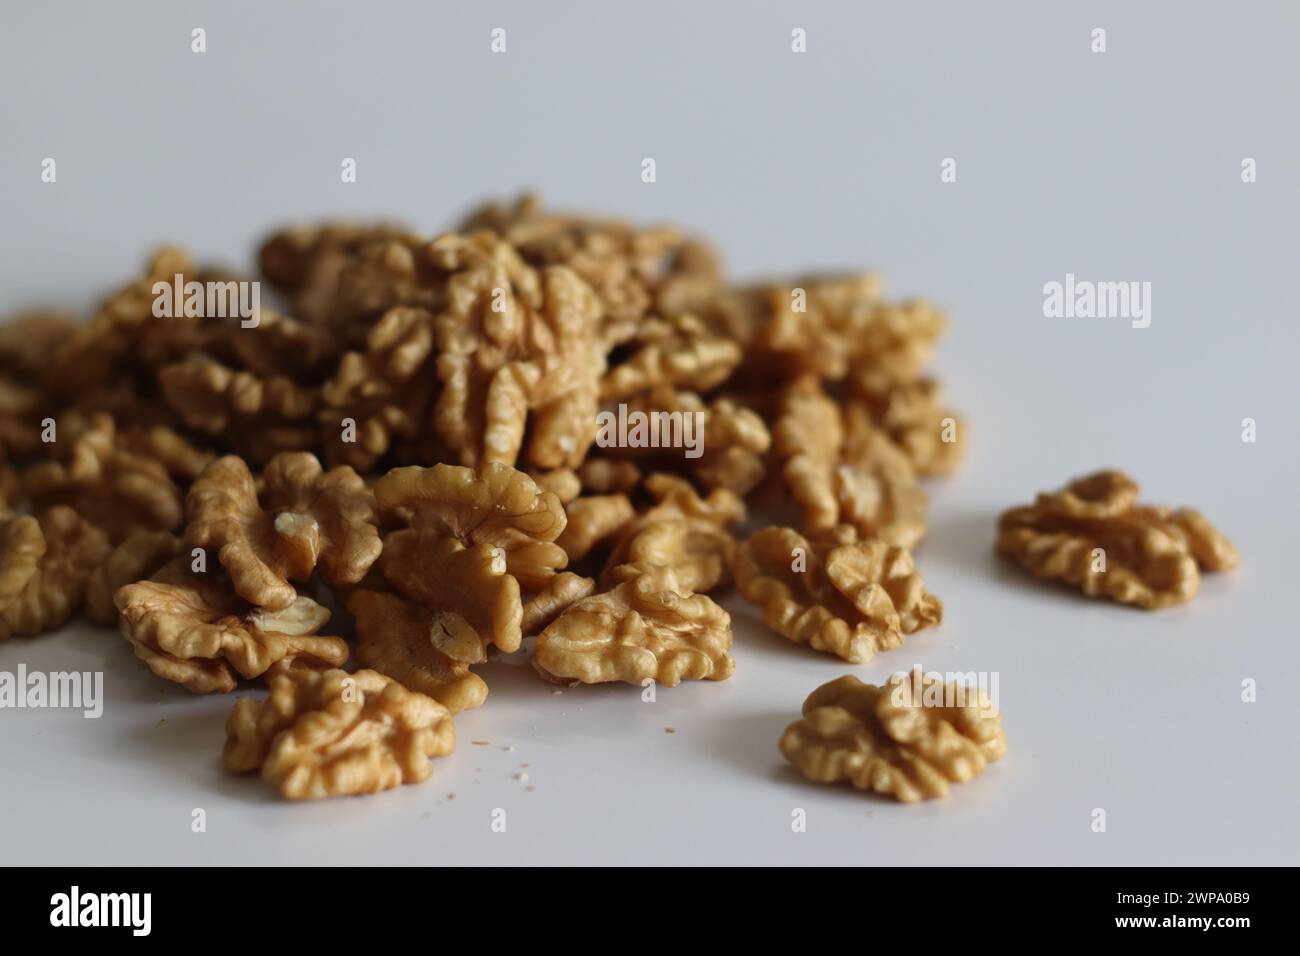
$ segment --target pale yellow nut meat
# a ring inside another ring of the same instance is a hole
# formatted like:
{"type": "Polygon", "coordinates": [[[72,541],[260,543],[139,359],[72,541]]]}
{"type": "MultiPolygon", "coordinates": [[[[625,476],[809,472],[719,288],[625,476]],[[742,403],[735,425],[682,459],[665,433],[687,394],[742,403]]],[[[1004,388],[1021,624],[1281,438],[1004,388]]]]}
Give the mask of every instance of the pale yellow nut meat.
{"type": "Polygon", "coordinates": [[[1060,581],[1092,597],[1105,597],[1122,604],[1152,610],[1189,602],[1199,591],[1200,569],[1216,571],[1234,568],[1240,560],[1234,546],[1198,512],[1137,504],[1139,488],[1131,478],[1118,471],[1101,471],[1075,480],[1058,492],[1040,494],[1033,505],[1011,509],[1000,516],[996,550],[1003,556],[1014,561],[1038,578],[1060,581]]]}
{"type": "Polygon", "coordinates": [[[307,667],[340,666],[348,659],[348,644],[337,637],[316,636],[316,632],[329,620],[329,611],[302,595],[286,608],[273,612],[251,606],[215,571],[191,573],[187,556],[181,555],[150,579],[120,588],[114,598],[120,613],[120,630],[138,656],[157,675],[180,684],[196,694],[233,691],[239,677],[252,678],[265,674],[274,664],[301,664],[307,667]]]}
{"type": "Polygon", "coordinates": [[[618,681],[639,685],[648,680],[674,687],[683,679],[724,680],[732,675],[735,665],[730,652],[732,633],[729,615],[705,595],[692,594],[681,586],[668,568],[658,568],[639,575],[606,592],[575,602],[537,637],[534,666],[551,680],[577,680],[585,684],[618,681]]]}
{"type": "Polygon", "coordinates": [[[398,681],[408,688],[433,698],[455,713],[480,706],[487,697],[487,684],[469,670],[468,664],[453,659],[435,647],[431,632],[443,622],[433,617],[427,608],[394,594],[360,588],[349,596],[346,606],[356,621],[357,644],[355,652],[358,662],[398,681]]]}
{"type": "Polygon", "coordinates": [[[169,531],[153,531],[138,529],[127,536],[92,572],[87,585],[85,616],[92,623],[108,627],[116,625],[119,615],[114,599],[116,592],[125,585],[150,578],[177,555],[180,545],[179,539],[169,531]]]}
{"type": "Polygon", "coordinates": [[[281,453],[268,464],[262,474],[263,489],[260,498],[252,474],[241,459],[229,455],[210,464],[191,487],[186,504],[189,520],[185,537],[187,546],[211,549],[230,576],[237,592],[249,602],[274,610],[287,607],[298,598],[293,581],[306,581],[318,567],[323,580],[335,587],[358,583],[379,555],[382,547],[375,521],[373,495],[353,469],[344,466],[325,472],[316,458],[308,453],[281,453]]]}
{"type": "Polygon", "coordinates": [[[54,630],[63,625],[82,605],[88,581],[94,569],[106,559],[111,547],[106,535],[70,508],[57,505],[34,517],[0,518],[0,641],[11,636],[34,636],[54,630]]]}
{"type": "Polygon", "coordinates": [[[234,773],[261,769],[263,778],[288,799],[300,800],[376,793],[405,784],[423,782],[432,774],[431,759],[454,751],[455,735],[451,714],[443,705],[370,669],[350,674],[338,669],[321,672],[295,671],[270,677],[268,697],[259,703],[246,698],[238,701],[227,723],[227,740],[222,757],[223,766],[234,773]]]}
{"type": "Polygon", "coordinates": [[[849,782],[859,790],[872,791],[906,802],[948,796],[951,783],[968,782],[1007,752],[1001,716],[981,690],[944,682],[936,675],[925,675],[917,671],[875,687],[849,674],[817,688],[804,703],[802,718],[788,726],[780,741],[781,753],[809,779],[821,783],[849,782]]]}
{"type": "Polygon", "coordinates": [[[743,599],[762,608],[764,623],[787,639],[859,664],[871,659],[876,653],[901,646],[906,636],[941,622],[942,601],[928,592],[909,552],[876,539],[861,541],[851,527],[841,526],[832,532],[806,538],[787,527],[770,527],[752,534],[737,550],[735,564],[736,587],[743,599]]]}

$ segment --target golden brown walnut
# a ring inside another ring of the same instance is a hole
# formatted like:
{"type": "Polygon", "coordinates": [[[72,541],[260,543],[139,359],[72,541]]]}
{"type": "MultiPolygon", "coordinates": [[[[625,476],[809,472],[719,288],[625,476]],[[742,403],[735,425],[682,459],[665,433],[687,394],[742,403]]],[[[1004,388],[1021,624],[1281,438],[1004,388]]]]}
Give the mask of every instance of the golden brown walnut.
{"type": "Polygon", "coordinates": [[[537,271],[526,265],[509,245],[487,232],[465,237],[450,234],[435,241],[432,247],[447,273],[445,306],[436,319],[440,392],[433,413],[438,435],[462,464],[501,463],[514,466],[522,458],[531,466],[544,469],[579,466],[596,435],[599,382],[605,366],[605,347],[597,340],[600,306],[592,290],[572,271],[560,265],[537,271]]]}
{"type": "Polygon", "coordinates": [[[902,302],[878,302],[870,311],[869,318],[856,333],[847,381],[861,394],[880,394],[892,386],[911,382],[917,379],[932,357],[936,344],[946,331],[948,322],[946,314],[923,300],[911,300],[902,302]]]}
{"type": "Polygon", "coordinates": [[[77,330],[79,323],[72,314],[48,309],[34,309],[17,314],[0,323],[0,372],[27,383],[38,382],[49,356],[77,330]]]}
{"type": "Polygon", "coordinates": [[[474,212],[459,228],[466,233],[489,228],[515,247],[526,262],[539,268],[558,265],[570,268],[595,291],[602,304],[601,335],[607,346],[619,344],[635,333],[642,319],[649,313],[672,316],[698,310],[718,292],[722,269],[716,252],[704,243],[683,237],[676,229],[663,227],[638,228],[622,221],[544,211],[536,197],[526,196],[510,205],[490,204],[474,212]]]}
{"type": "Polygon", "coordinates": [[[876,539],[860,540],[850,526],[843,526],[807,539],[788,527],[771,527],[754,533],[736,552],[735,575],[737,590],[745,600],[762,608],[764,623],[787,639],[836,655],[852,663],[864,663],[877,653],[902,645],[905,636],[940,622],[943,603],[928,592],[909,552],[876,539]]]}
{"type": "Polygon", "coordinates": [[[260,768],[263,778],[287,798],[298,800],[373,793],[428,779],[432,771],[430,759],[453,752],[456,738],[451,715],[444,706],[373,671],[364,670],[351,674],[334,668],[325,672],[299,671],[271,676],[267,698],[260,702],[245,698],[238,701],[227,722],[227,739],[222,756],[223,767],[232,772],[249,772],[260,768]]]}
{"type": "Polygon", "coordinates": [[[261,501],[252,475],[241,458],[229,455],[210,464],[192,485],[186,503],[189,521],[185,537],[188,546],[216,550],[216,557],[229,574],[236,592],[249,602],[271,610],[282,610],[298,599],[293,581],[306,581],[317,567],[326,583],[336,587],[358,583],[382,551],[375,520],[373,495],[359,476],[346,466],[325,472],[314,455],[304,452],[279,454],[263,469],[261,501]]]}
{"type": "Polygon", "coordinates": [[[524,592],[540,592],[546,601],[556,600],[564,590],[549,592],[569,557],[556,542],[566,527],[566,513],[557,495],[541,490],[527,474],[497,463],[477,469],[442,464],[429,468],[410,467],[393,469],[375,483],[375,496],[383,513],[401,518],[408,526],[387,535],[379,567],[390,586],[414,604],[409,612],[422,620],[424,639],[450,659],[469,664],[485,660],[489,644],[513,653],[523,640],[524,592]]]}
{"type": "Polygon", "coordinates": [[[359,663],[383,673],[413,690],[433,698],[455,713],[480,706],[487,697],[487,686],[478,676],[470,672],[468,664],[452,659],[437,648],[431,640],[431,633],[436,624],[428,610],[395,594],[359,588],[348,597],[347,608],[355,619],[357,640],[355,652],[359,663]]]}
{"type": "Polygon", "coordinates": [[[15,456],[26,456],[35,452],[41,445],[41,424],[45,402],[39,389],[21,383],[0,371],[0,452],[15,456]]]}
{"type": "Polygon", "coordinates": [[[285,375],[260,376],[228,366],[206,355],[194,354],[185,360],[164,366],[158,371],[158,380],[167,404],[178,414],[187,427],[216,439],[256,464],[263,464],[279,452],[315,448],[320,430],[316,418],[320,400],[319,389],[299,384],[285,375]]]}
{"type": "Polygon", "coordinates": [[[562,468],[546,471],[530,471],[529,475],[541,490],[554,493],[566,507],[573,502],[581,495],[583,490],[582,481],[577,472],[572,469],[562,468]]]}
{"type": "Polygon", "coordinates": [[[780,740],[781,753],[809,779],[821,783],[849,782],[859,790],[877,792],[907,803],[949,795],[950,783],[968,782],[1005,754],[1007,745],[1000,715],[982,690],[944,682],[938,675],[917,672],[878,686],[864,683],[848,674],[815,689],[802,706],[803,717],[788,727],[780,740]]]}
{"type": "Polygon", "coordinates": [[[180,547],[179,538],[168,530],[154,531],[141,528],[130,533],[91,574],[87,585],[85,615],[90,622],[102,626],[111,627],[117,624],[119,616],[114,599],[116,592],[126,585],[150,578],[177,555],[180,547]]]}
{"type": "Polygon", "coordinates": [[[422,309],[400,307],[388,310],[367,332],[365,350],[348,352],[340,362],[334,375],[322,388],[323,408],[319,416],[328,458],[366,471],[391,450],[395,440],[413,437],[431,429],[431,406],[436,386],[433,314],[422,309]]]}
{"type": "Polygon", "coordinates": [[[706,595],[692,594],[678,582],[671,568],[660,567],[640,574],[606,592],[575,602],[537,637],[534,665],[542,675],[553,680],[576,680],[586,684],[617,681],[639,685],[648,680],[674,687],[683,679],[724,680],[732,675],[735,665],[730,653],[732,634],[729,615],[706,595]]]}
{"type": "Polygon", "coordinates": [[[804,379],[790,386],[782,397],[781,412],[773,431],[777,452],[783,462],[782,477],[802,509],[804,525],[813,532],[826,531],[844,523],[854,526],[863,537],[875,537],[900,547],[912,548],[925,536],[925,494],[906,455],[872,422],[861,405],[838,406],[812,379],[804,379]]]}
{"type": "Polygon", "coordinates": [[[122,635],[130,642],[137,657],[159,676],[177,683],[196,693],[227,692],[235,688],[238,677],[251,678],[265,674],[273,665],[314,667],[343,665],[349,654],[347,643],[336,637],[317,636],[317,631],[329,620],[329,611],[303,595],[281,610],[271,611],[251,605],[217,571],[191,572],[188,556],[181,556],[165,566],[151,579],[123,586],[115,595],[122,635]]]}
{"type": "Polygon", "coordinates": [[[607,588],[656,567],[672,568],[681,587],[691,592],[705,593],[729,585],[736,544],[728,528],[745,520],[746,510],[742,499],[726,489],[717,489],[703,499],[685,479],[658,472],[646,479],[645,486],[658,503],[638,517],[622,535],[609,558],[601,581],[607,588]]]}
{"type": "Polygon", "coordinates": [[[87,417],[70,415],[57,423],[56,440],[49,444],[57,458],[36,464],[25,474],[25,491],[37,508],[67,505],[108,533],[113,542],[121,541],[135,529],[171,531],[180,528],[184,514],[181,493],[163,465],[151,458],[127,450],[119,439],[112,417],[98,412],[87,417]]]}
{"type": "Polygon", "coordinates": [[[728,398],[722,398],[711,403],[706,411],[703,454],[691,467],[691,473],[708,489],[725,488],[742,497],[758,487],[766,476],[766,455],[773,442],[766,424],[757,412],[728,398]]]}
{"type": "Polygon", "coordinates": [[[676,388],[682,386],[701,391],[712,388],[725,381],[742,358],[742,349],[733,339],[709,329],[699,318],[687,315],[667,319],[651,318],[641,323],[634,338],[626,347],[632,351],[629,357],[611,368],[605,375],[601,385],[602,398],[608,401],[617,401],[656,387],[676,388]]]}
{"type": "Polygon", "coordinates": [[[581,496],[566,505],[567,524],[564,533],[557,539],[557,543],[567,554],[570,562],[580,561],[599,545],[621,534],[636,518],[636,511],[627,495],[623,494],[581,496]]]}
{"type": "Polygon", "coordinates": [[[1197,511],[1137,505],[1138,486],[1124,473],[1108,469],[1077,479],[1058,492],[1039,494],[1035,504],[1008,510],[999,518],[998,553],[1020,564],[1036,577],[1060,581],[1082,590],[1087,595],[1147,609],[1159,609],[1190,601],[1199,589],[1199,568],[1209,571],[1231,570],[1240,560],[1232,544],[1197,511]]]}
{"type": "Polygon", "coordinates": [[[191,483],[216,456],[212,451],[200,447],[173,429],[162,425],[136,426],[117,433],[118,447],[127,452],[156,461],[174,478],[186,484],[191,483]]]}
{"type": "Polygon", "coordinates": [[[901,384],[896,384],[876,393],[863,394],[861,398],[873,423],[887,434],[894,444],[904,452],[917,474],[924,477],[949,475],[957,469],[964,446],[962,439],[965,427],[959,416],[942,404],[939,383],[933,379],[925,378],[901,384]]]}
{"type": "Polygon", "coordinates": [[[88,580],[92,572],[107,556],[110,546],[107,536],[70,508],[55,506],[34,517],[0,517],[0,641],[14,635],[33,636],[53,630],[63,625],[82,604],[88,580]]]}
{"type": "Polygon", "coordinates": [[[637,489],[642,477],[641,469],[636,463],[624,459],[605,457],[594,457],[584,462],[577,472],[581,481],[583,489],[593,494],[631,493],[637,489]]]}

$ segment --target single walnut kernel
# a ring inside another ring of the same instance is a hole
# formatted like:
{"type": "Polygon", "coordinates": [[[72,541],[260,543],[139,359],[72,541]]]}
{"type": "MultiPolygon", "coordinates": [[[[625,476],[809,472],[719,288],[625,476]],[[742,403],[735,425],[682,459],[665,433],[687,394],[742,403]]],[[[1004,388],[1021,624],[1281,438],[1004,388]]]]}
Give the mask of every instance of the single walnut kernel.
{"type": "Polygon", "coordinates": [[[192,573],[184,555],[162,568],[152,579],[124,586],[114,598],[121,615],[119,627],[137,655],[156,675],[180,684],[195,693],[228,692],[236,687],[237,675],[247,678],[260,676],[277,663],[340,667],[348,659],[348,645],[340,638],[313,636],[329,620],[329,611],[302,595],[285,608],[274,612],[252,606],[237,595],[232,586],[215,572],[192,573]]]}
{"type": "Polygon", "coordinates": [[[367,669],[351,674],[335,669],[321,672],[299,670],[270,677],[268,697],[260,703],[246,698],[238,701],[227,722],[227,739],[222,756],[223,767],[235,773],[261,769],[263,778],[287,798],[296,800],[375,793],[405,784],[423,782],[432,774],[430,759],[452,753],[456,740],[452,718],[446,708],[423,694],[412,692],[381,674],[367,669]]]}
{"type": "Polygon", "coordinates": [[[876,539],[861,541],[851,527],[843,526],[807,539],[788,527],[771,527],[755,533],[737,549],[735,564],[736,589],[745,600],[762,608],[764,623],[788,639],[836,655],[851,663],[863,663],[879,652],[901,646],[906,636],[941,621],[943,603],[927,591],[909,552],[876,539]]]}
{"type": "Polygon", "coordinates": [[[736,541],[727,529],[745,520],[746,510],[742,499],[728,490],[718,489],[702,499],[690,483],[673,475],[659,473],[651,476],[645,482],[646,489],[657,499],[658,504],[644,512],[623,534],[611,554],[602,578],[607,588],[657,567],[672,568],[681,587],[690,592],[704,593],[730,585],[736,541]]]}
{"type": "Polygon", "coordinates": [[[735,665],[730,653],[732,634],[729,615],[705,595],[692,594],[680,584],[670,568],[655,568],[616,586],[613,590],[575,602],[537,637],[534,665],[544,677],[555,680],[577,680],[586,684],[617,681],[639,685],[648,680],[674,687],[683,679],[724,680],[732,675],[735,665]]]}
{"type": "Polygon", "coordinates": [[[968,782],[1005,754],[1007,743],[1000,716],[982,691],[914,672],[878,686],[866,684],[849,674],[815,689],[802,706],[803,718],[788,726],[780,741],[781,753],[809,779],[821,783],[849,782],[858,789],[888,795],[904,803],[947,796],[952,782],[968,782]]]}
{"type": "Polygon", "coordinates": [[[637,517],[635,508],[626,494],[580,496],[566,505],[567,525],[562,535],[557,539],[557,543],[567,554],[570,562],[576,562],[585,557],[600,544],[621,534],[637,517]]]}
{"type": "Polygon", "coordinates": [[[251,603],[274,610],[286,608],[298,598],[292,581],[306,581],[318,566],[325,581],[334,587],[358,583],[382,550],[375,522],[373,496],[359,476],[347,466],[324,472],[317,458],[306,452],[278,454],[263,470],[261,504],[252,475],[243,461],[232,455],[213,462],[192,485],[186,503],[189,520],[186,537],[187,546],[215,549],[238,594],[251,603]]]}
{"type": "Polygon", "coordinates": [[[12,636],[35,636],[61,627],[83,603],[88,579],[109,553],[110,545],[106,535],[70,508],[56,505],[35,517],[0,516],[0,641],[12,636]]]}
{"type": "Polygon", "coordinates": [[[998,553],[1020,564],[1036,577],[1060,581],[1078,588],[1088,595],[1148,609],[1159,609],[1190,601],[1199,589],[1199,567],[1211,572],[1235,568],[1240,558],[1231,543],[1196,511],[1137,505],[1138,485],[1119,471],[1102,471],[1076,479],[1059,492],[1040,494],[1033,505],[1008,510],[999,518],[998,553]]]}
{"type": "Polygon", "coordinates": [[[346,607],[355,619],[357,639],[356,656],[358,661],[441,703],[454,713],[480,706],[487,697],[487,686],[478,676],[470,672],[468,664],[453,659],[436,647],[432,639],[439,622],[425,609],[394,594],[360,588],[349,596],[346,607]]]}

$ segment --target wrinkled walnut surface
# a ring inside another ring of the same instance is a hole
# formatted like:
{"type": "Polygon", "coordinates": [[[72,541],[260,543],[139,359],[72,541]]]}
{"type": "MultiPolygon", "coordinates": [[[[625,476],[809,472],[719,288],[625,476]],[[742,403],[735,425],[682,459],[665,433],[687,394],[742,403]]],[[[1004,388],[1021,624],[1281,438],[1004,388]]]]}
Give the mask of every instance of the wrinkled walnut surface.
{"type": "Polygon", "coordinates": [[[0,516],[0,641],[13,635],[34,636],[59,628],[81,607],[90,575],[106,558],[111,548],[107,536],[70,508],[56,505],[35,517],[0,516]]]}
{"type": "Polygon", "coordinates": [[[1033,505],[1010,509],[1000,517],[996,550],[1003,556],[1020,564],[1034,576],[1071,585],[1090,597],[1105,597],[1117,602],[1146,609],[1161,609],[1190,601],[1198,592],[1200,570],[1219,571],[1234,568],[1240,560],[1232,544],[1197,511],[1138,505],[1137,483],[1119,471],[1102,471],[1076,479],[1058,492],[1040,494],[1033,505]]]}
{"type": "Polygon", "coordinates": [[[879,652],[900,646],[907,635],[941,622],[943,609],[941,600],[928,592],[909,552],[876,539],[860,540],[850,527],[844,526],[809,539],[786,527],[769,527],[750,536],[737,550],[735,566],[736,586],[743,599],[762,608],[764,623],[791,641],[831,653],[855,664],[867,661],[879,652]]]}
{"type": "Polygon", "coordinates": [[[639,685],[647,680],[674,687],[683,679],[724,680],[732,675],[735,665],[730,653],[732,634],[729,615],[705,595],[693,594],[681,586],[669,568],[658,568],[639,575],[606,592],[575,602],[537,637],[534,665],[546,678],[594,683],[618,681],[639,685]]]}
{"type": "Polygon", "coordinates": [[[452,717],[442,704],[368,669],[351,674],[336,669],[319,672],[299,670],[271,676],[267,698],[260,702],[245,698],[237,702],[227,723],[227,740],[222,757],[223,766],[234,773],[261,769],[262,777],[288,799],[300,800],[373,793],[428,779],[432,772],[430,759],[452,753],[456,741],[452,717]]]}
{"type": "Polygon", "coordinates": [[[849,674],[819,687],[804,701],[802,718],[789,726],[780,740],[781,753],[809,779],[827,784],[847,781],[860,790],[873,791],[906,803],[947,796],[951,783],[968,782],[1007,751],[1001,716],[977,689],[959,689],[953,682],[944,686],[935,675],[919,675],[922,688],[921,700],[916,699],[911,677],[875,687],[849,674]],[[936,701],[951,705],[926,705],[932,691],[936,701]]]}

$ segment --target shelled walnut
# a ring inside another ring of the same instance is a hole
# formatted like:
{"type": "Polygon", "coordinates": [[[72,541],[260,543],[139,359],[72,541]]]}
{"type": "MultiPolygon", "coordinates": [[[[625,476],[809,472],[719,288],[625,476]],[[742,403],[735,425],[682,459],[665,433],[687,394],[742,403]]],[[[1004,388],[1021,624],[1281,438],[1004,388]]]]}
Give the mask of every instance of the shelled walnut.
{"type": "Polygon", "coordinates": [[[340,667],[348,658],[348,646],[342,639],[315,634],[331,617],[327,609],[303,595],[277,612],[259,608],[242,599],[218,572],[193,573],[184,555],[167,564],[150,579],[123,586],[115,595],[122,635],[130,642],[137,657],[159,676],[180,684],[196,694],[233,691],[238,677],[251,678],[265,674],[272,666],[340,667]]]}
{"type": "Polygon", "coordinates": [[[106,535],[70,508],[56,505],[35,516],[0,515],[0,641],[12,636],[35,636],[61,627],[82,605],[90,576],[109,553],[110,545],[106,535]]]}
{"type": "Polygon", "coordinates": [[[263,489],[259,496],[252,474],[242,460],[231,455],[211,463],[192,485],[186,503],[189,521],[185,536],[187,546],[214,550],[241,598],[272,611],[287,608],[299,597],[292,581],[306,581],[318,567],[324,580],[335,587],[358,583],[382,550],[374,514],[374,495],[351,468],[344,466],[325,472],[313,454],[283,452],[268,463],[261,476],[263,489]]]}
{"type": "Polygon", "coordinates": [[[780,740],[781,753],[810,780],[825,783],[849,782],[858,789],[880,793],[906,803],[947,796],[951,783],[968,782],[1005,754],[1007,743],[1000,716],[983,692],[916,672],[917,681],[896,678],[882,686],[869,685],[849,674],[819,687],[804,701],[802,718],[789,726],[780,740]]]}
{"type": "Polygon", "coordinates": [[[1039,494],[1034,505],[1010,509],[1000,516],[997,553],[1016,562],[1038,578],[1062,581],[1093,597],[1106,597],[1116,602],[1148,609],[1161,609],[1192,600],[1199,588],[1200,570],[1219,571],[1235,568],[1240,559],[1232,544],[1197,511],[1138,505],[1138,486],[1124,473],[1108,469],[1075,479],[1059,492],[1039,494]]]}
{"type": "Polygon", "coordinates": [[[808,538],[787,527],[770,527],[752,534],[737,550],[735,564],[736,589],[745,600],[762,608],[764,623],[789,640],[837,655],[852,664],[864,662],[879,652],[901,646],[906,636],[941,622],[942,602],[927,591],[909,552],[876,539],[859,540],[852,527],[842,526],[808,538]]]}
{"type": "Polygon", "coordinates": [[[730,653],[732,634],[729,615],[705,595],[694,594],[680,584],[670,568],[658,567],[632,577],[610,590],[575,602],[537,637],[534,665],[543,676],[553,680],[577,680],[585,684],[618,681],[639,685],[648,680],[674,687],[683,679],[724,680],[732,675],[735,665],[730,653]]]}
{"type": "Polygon", "coordinates": [[[245,698],[238,701],[227,722],[227,740],[222,756],[223,767],[233,772],[261,771],[262,777],[286,798],[296,800],[375,793],[405,784],[423,782],[433,773],[430,760],[453,752],[456,737],[451,714],[441,704],[368,669],[351,674],[336,669],[319,672],[298,670],[272,675],[266,700],[258,702],[245,698]]]}

